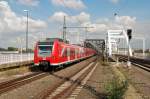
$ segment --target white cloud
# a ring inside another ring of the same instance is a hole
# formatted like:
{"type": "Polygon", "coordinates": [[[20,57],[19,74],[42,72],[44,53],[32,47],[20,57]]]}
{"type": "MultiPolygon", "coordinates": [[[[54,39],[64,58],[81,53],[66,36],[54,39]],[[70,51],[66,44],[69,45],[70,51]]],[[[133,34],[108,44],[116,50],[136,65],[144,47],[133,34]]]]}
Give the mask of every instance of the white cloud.
{"type": "Polygon", "coordinates": [[[52,21],[61,22],[62,24],[64,16],[68,17],[68,15],[66,13],[62,12],[55,12],[51,17],[50,15],[49,20],[52,21]]]}
{"type": "Polygon", "coordinates": [[[118,24],[123,25],[129,27],[131,27],[132,29],[133,25],[135,25],[136,21],[136,17],[126,16],[117,16],[116,15],[115,20],[118,24]]]}
{"type": "Polygon", "coordinates": [[[39,4],[39,0],[17,0],[18,2],[24,5],[31,6],[37,6],[39,4]]]}
{"type": "Polygon", "coordinates": [[[82,0],[51,0],[52,4],[53,4],[57,6],[63,6],[68,8],[77,9],[82,9],[86,8],[86,7],[83,2],[82,0]]]}
{"type": "Polygon", "coordinates": [[[61,12],[56,12],[51,16],[50,15],[49,20],[52,21],[63,23],[64,16],[66,16],[66,18],[67,22],[72,23],[80,23],[78,22],[83,23],[89,21],[90,21],[90,15],[88,13],[82,12],[78,15],[72,16],[68,15],[67,13],[61,12]]]}
{"type": "Polygon", "coordinates": [[[98,19],[97,20],[96,22],[92,22],[90,21],[83,24],[81,25],[86,26],[94,27],[95,28],[90,28],[88,29],[89,31],[90,32],[103,33],[101,32],[106,33],[108,29],[120,29],[127,28],[125,29],[130,28],[132,28],[130,29],[134,28],[134,27],[136,24],[136,17],[126,16],[116,16],[114,20],[111,20],[107,18],[101,19],[102,18],[98,19]]]}
{"type": "Polygon", "coordinates": [[[139,36],[144,37],[150,40],[149,38],[150,32],[149,34],[150,28],[149,29],[150,25],[150,21],[145,21],[147,22],[137,22],[134,26],[134,32],[135,34],[133,35],[137,36],[141,37],[139,36]]]}
{"type": "Polygon", "coordinates": [[[110,0],[112,3],[116,4],[121,0],[110,0]]]}
{"type": "Polygon", "coordinates": [[[51,17],[50,15],[49,20],[55,22],[63,23],[63,19],[65,15],[66,17],[67,24],[72,23],[69,25],[77,23],[78,24],[81,26],[86,26],[93,27],[95,28],[89,28],[88,31],[91,32],[98,32],[96,33],[100,32],[98,33],[102,32],[106,32],[109,29],[122,29],[124,25],[125,28],[133,28],[136,23],[136,17],[126,16],[116,16],[115,19],[111,20],[107,18],[101,19],[101,18],[94,22],[90,19],[90,14],[83,12],[81,12],[81,13],[77,15],[71,16],[66,13],[62,12],[55,12],[51,17]]]}
{"type": "MultiPolygon", "coordinates": [[[[26,23],[26,16],[20,16],[19,14],[19,16],[14,12],[13,12],[8,4],[8,2],[4,1],[0,1],[0,42],[2,42],[0,45],[0,47],[2,43],[3,45],[8,46],[6,45],[11,44],[10,42],[16,38],[17,36],[21,36],[20,37],[25,35],[26,23]],[[4,42],[5,41],[7,42],[4,42]]],[[[41,31],[47,27],[47,23],[41,20],[36,20],[29,17],[29,34],[32,33],[36,33],[40,31],[41,31]]]]}
{"type": "Polygon", "coordinates": [[[81,23],[85,22],[90,21],[90,14],[83,12],[82,12],[78,15],[74,17],[76,18],[77,16],[77,18],[81,23]]]}
{"type": "MultiPolygon", "coordinates": [[[[0,33],[13,32],[21,32],[25,30],[25,26],[26,26],[25,24],[26,20],[26,16],[17,16],[15,12],[13,12],[6,1],[1,1],[0,4],[0,16],[1,14],[0,18],[1,22],[0,25],[0,33]]],[[[35,20],[31,18],[29,18],[29,24],[30,32],[34,32],[38,31],[38,30],[46,27],[48,25],[43,21],[39,20],[35,20]]]]}

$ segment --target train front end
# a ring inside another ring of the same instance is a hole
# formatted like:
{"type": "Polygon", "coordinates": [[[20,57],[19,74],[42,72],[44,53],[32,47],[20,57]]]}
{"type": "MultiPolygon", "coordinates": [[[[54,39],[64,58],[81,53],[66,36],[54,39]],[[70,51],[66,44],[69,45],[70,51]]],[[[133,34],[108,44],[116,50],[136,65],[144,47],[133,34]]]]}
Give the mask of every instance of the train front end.
{"type": "Polygon", "coordinates": [[[51,59],[53,51],[53,47],[54,41],[46,40],[45,41],[41,41],[36,44],[34,52],[34,63],[35,65],[39,65],[42,69],[47,70],[50,66],[51,59]]]}

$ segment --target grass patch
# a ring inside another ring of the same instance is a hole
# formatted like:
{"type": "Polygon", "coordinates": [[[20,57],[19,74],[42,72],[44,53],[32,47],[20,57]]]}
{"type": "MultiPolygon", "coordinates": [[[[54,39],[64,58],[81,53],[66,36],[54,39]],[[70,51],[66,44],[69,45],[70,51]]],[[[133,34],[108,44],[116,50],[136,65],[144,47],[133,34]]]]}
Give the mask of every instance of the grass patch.
{"type": "Polygon", "coordinates": [[[128,81],[121,81],[117,78],[119,77],[115,77],[112,81],[106,84],[106,88],[104,89],[106,89],[106,93],[108,94],[107,98],[110,99],[123,99],[123,96],[128,87],[128,81]]]}
{"type": "Polygon", "coordinates": [[[29,70],[27,67],[22,67],[20,68],[14,69],[1,72],[1,76],[7,76],[5,77],[10,76],[20,74],[22,74],[30,71],[29,70]]]}

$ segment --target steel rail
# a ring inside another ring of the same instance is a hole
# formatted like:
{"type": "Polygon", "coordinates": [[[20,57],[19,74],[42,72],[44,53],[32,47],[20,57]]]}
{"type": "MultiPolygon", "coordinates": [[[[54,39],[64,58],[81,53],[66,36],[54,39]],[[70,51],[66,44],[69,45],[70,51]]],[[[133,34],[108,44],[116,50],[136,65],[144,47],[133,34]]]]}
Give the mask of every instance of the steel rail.
{"type": "MultiPolygon", "coordinates": [[[[131,65],[132,64],[135,66],[145,70],[146,71],[150,72],[150,64],[144,64],[142,60],[142,62],[139,60],[136,61],[136,59],[132,59],[132,57],[130,61],[131,61],[131,65]]],[[[121,56],[123,55],[119,56],[119,60],[121,60],[125,62],[127,61],[127,57],[125,56],[121,56]]]]}
{"type": "Polygon", "coordinates": [[[33,81],[37,80],[49,75],[48,73],[37,72],[21,77],[8,81],[0,83],[0,94],[4,93],[19,87],[29,83],[33,81]]]}

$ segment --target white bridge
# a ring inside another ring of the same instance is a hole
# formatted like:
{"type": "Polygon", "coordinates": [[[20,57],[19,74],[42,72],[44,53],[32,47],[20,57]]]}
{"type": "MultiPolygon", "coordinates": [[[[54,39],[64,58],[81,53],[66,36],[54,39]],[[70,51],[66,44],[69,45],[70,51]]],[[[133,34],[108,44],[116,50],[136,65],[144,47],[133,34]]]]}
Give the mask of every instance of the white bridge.
{"type": "Polygon", "coordinates": [[[132,50],[130,45],[128,36],[126,31],[124,30],[108,30],[107,35],[106,43],[107,45],[106,49],[107,47],[109,57],[111,57],[113,53],[114,54],[118,54],[119,49],[118,48],[120,38],[121,39],[125,39],[126,43],[129,48],[129,55],[132,56],[132,50]]]}

